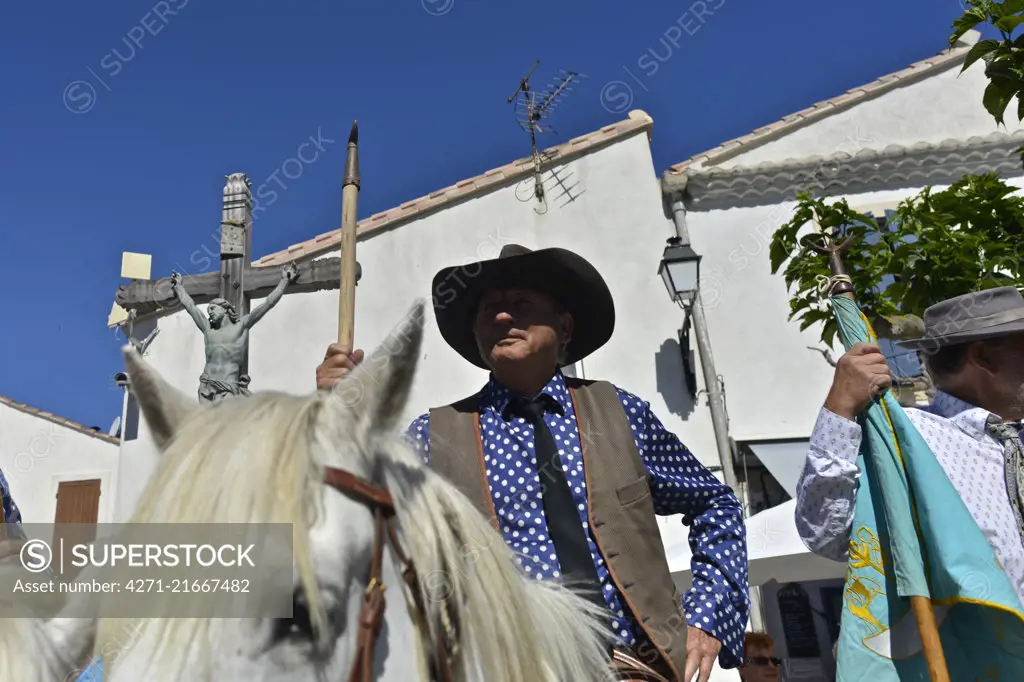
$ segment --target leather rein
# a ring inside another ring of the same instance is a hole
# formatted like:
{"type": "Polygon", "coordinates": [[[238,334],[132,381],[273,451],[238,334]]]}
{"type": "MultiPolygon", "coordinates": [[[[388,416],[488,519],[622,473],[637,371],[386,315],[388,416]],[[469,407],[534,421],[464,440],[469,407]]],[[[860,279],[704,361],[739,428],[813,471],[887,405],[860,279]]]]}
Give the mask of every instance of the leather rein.
{"type": "MultiPolygon", "coordinates": [[[[346,471],[331,467],[324,467],[323,482],[338,491],[362,502],[371,508],[374,518],[374,537],[369,580],[366,588],[359,618],[355,655],[348,682],[372,682],[374,651],[383,622],[386,602],[384,594],[386,587],[382,580],[382,564],[385,545],[389,541],[403,569],[403,579],[413,597],[413,605],[418,617],[421,637],[429,642],[428,619],[418,578],[414,565],[402,549],[394,526],[395,506],[390,492],[346,471]]],[[[443,631],[439,627],[428,666],[431,682],[451,682],[452,644],[446,643],[443,631]]],[[[431,647],[427,646],[426,651],[431,652],[431,647]]]]}

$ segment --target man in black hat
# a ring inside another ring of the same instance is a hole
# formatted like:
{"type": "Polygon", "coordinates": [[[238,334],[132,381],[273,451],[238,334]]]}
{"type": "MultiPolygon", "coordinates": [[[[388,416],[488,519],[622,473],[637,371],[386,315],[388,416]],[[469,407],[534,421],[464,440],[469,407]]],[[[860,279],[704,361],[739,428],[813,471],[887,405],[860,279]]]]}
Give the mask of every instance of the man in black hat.
{"type": "MultiPolygon", "coordinates": [[[[938,391],[928,408],[906,408],[906,413],[940,463],[963,502],[989,540],[995,554],[1024,603],[1024,451],[1019,434],[1024,413],[1024,298],[1015,287],[1001,287],[963,295],[931,306],[925,312],[925,336],[897,345],[920,352],[938,391]]],[[[857,343],[837,363],[834,380],[812,434],[805,467],[797,487],[796,523],[804,543],[814,554],[846,562],[860,471],[857,465],[862,429],[855,419],[879,393],[892,385],[888,364],[877,345],[857,343]]]]}
{"type": "MultiPolygon", "coordinates": [[[[429,463],[462,490],[494,524],[532,577],[565,581],[610,611],[623,679],[707,680],[717,655],[723,668],[742,663],[743,634],[749,609],[743,512],[734,492],[717,480],[658,419],[645,401],[606,382],[583,381],[564,376],[559,368],[575,363],[604,345],[614,330],[615,312],[612,296],[600,274],[579,255],[557,247],[534,251],[511,244],[496,259],[440,270],[433,282],[435,316],[443,339],[467,361],[491,373],[480,392],[452,404],[430,410],[410,425],[409,433],[429,463]],[[655,515],[683,514],[691,529],[693,588],[681,597],[671,578],[655,515]],[[662,678],[632,676],[646,669],[662,678]]],[[[329,388],[362,360],[364,353],[332,346],[317,371],[317,388],[329,388]]]]}

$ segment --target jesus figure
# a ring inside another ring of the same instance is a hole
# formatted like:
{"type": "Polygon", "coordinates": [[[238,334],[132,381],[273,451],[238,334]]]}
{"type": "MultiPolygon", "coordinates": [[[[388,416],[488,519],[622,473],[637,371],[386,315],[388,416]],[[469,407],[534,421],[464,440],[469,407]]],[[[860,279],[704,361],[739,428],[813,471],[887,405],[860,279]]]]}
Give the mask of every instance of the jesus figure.
{"type": "Polygon", "coordinates": [[[287,286],[298,278],[299,274],[294,264],[289,264],[283,269],[281,281],[259,306],[241,318],[233,305],[223,298],[215,298],[208,304],[207,317],[204,317],[182,285],[182,276],[176,272],[171,275],[172,291],[204,335],[206,362],[200,381],[198,395],[200,403],[215,403],[230,395],[249,395],[248,386],[250,378],[241,372],[241,364],[246,355],[249,338],[249,331],[265,314],[279,302],[287,286]]]}

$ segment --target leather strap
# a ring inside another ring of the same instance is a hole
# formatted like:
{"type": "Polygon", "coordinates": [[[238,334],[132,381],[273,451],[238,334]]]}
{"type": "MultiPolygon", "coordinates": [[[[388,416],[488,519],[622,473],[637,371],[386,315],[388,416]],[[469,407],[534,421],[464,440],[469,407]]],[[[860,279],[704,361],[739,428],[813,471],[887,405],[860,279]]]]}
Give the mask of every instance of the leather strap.
{"type": "Polygon", "coordinates": [[[371,682],[374,651],[382,624],[386,604],[384,595],[385,587],[381,580],[383,546],[384,542],[384,524],[383,513],[380,507],[374,507],[374,548],[371,562],[370,579],[365,591],[363,603],[359,619],[355,654],[348,682],[371,682]]]}
{"type": "MultiPolygon", "coordinates": [[[[386,588],[382,580],[383,553],[386,542],[390,542],[398,560],[403,566],[403,579],[411,593],[415,612],[419,622],[420,635],[429,643],[429,635],[422,630],[429,629],[425,604],[414,565],[402,549],[393,521],[395,511],[392,497],[388,491],[348,472],[331,467],[324,467],[323,481],[340,492],[357,498],[372,508],[374,519],[374,539],[369,578],[359,616],[355,655],[347,682],[372,682],[374,652],[383,622],[386,604],[384,593],[386,588]]],[[[439,627],[432,647],[426,646],[427,651],[432,651],[430,676],[433,682],[452,682],[451,664],[457,639],[457,626],[450,630],[439,627]]],[[[442,602],[443,615],[448,615],[448,602],[442,602]]]]}
{"type": "Polygon", "coordinates": [[[394,513],[394,503],[391,495],[387,490],[380,488],[365,480],[346,471],[331,467],[324,467],[323,482],[344,493],[359,498],[364,502],[372,506],[381,507],[390,513],[394,513]]]}

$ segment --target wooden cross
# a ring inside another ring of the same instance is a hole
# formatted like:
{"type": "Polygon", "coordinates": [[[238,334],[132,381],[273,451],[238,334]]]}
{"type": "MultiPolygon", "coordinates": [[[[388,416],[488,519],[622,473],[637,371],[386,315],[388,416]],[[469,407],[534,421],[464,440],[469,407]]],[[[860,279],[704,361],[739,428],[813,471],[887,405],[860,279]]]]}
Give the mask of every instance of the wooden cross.
{"type": "MultiPolygon", "coordinates": [[[[220,271],[192,275],[182,272],[182,284],[195,303],[202,304],[217,298],[223,298],[232,303],[240,317],[250,312],[250,299],[266,297],[280,282],[285,265],[252,267],[251,246],[253,226],[251,184],[246,174],[237,173],[227,176],[224,191],[220,238],[220,271]]],[[[172,290],[171,281],[169,277],[156,280],[135,280],[118,288],[116,303],[137,318],[159,312],[172,312],[182,309],[172,290]]],[[[311,292],[339,288],[340,257],[294,263],[300,275],[286,290],[286,294],[311,292]]],[[[247,373],[247,353],[240,371],[247,373]]],[[[361,268],[357,263],[356,280],[361,277],[361,268]]]]}

